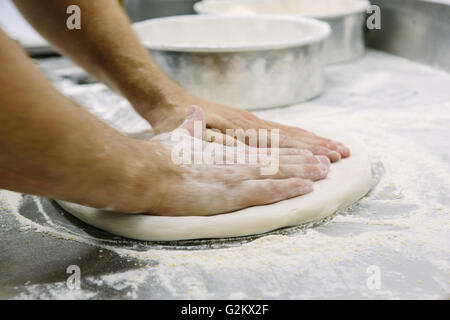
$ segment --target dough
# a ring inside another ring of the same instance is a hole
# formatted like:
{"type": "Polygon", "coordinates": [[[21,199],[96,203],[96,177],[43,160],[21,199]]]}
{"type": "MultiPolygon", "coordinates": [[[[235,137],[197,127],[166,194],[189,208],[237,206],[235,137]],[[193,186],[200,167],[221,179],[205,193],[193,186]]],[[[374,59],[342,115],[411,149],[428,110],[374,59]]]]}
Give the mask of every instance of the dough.
{"type": "Polygon", "coordinates": [[[235,237],[263,233],[283,227],[292,226],[324,218],[343,208],[347,207],[361,198],[368,192],[372,184],[371,168],[369,158],[362,145],[353,139],[349,138],[341,138],[340,141],[344,142],[352,150],[352,155],[348,158],[332,164],[327,178],[314,183],[314,191],[305,195],[272,204],[247,208],[230,213],[208,216],[169,217],[145,215],[141,214],[135,215],[123,214],[91,208],[76,204],[57,200],[63,208],[84,222],[96,227],[124,237],[142,240],[164,241],[190,239],[235,237]]]}

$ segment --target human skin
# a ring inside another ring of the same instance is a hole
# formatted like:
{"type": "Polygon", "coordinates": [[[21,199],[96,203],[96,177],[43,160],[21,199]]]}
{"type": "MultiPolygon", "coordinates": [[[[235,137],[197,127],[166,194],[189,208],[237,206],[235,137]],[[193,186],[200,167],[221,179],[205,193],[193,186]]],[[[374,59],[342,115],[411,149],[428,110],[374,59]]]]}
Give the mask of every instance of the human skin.
{"type": "Polygon", "coordinates": [[[206,101],[190,94],[167,76],[155,63],[148,52],[142,45],[130,25],[128,19],[116,1],[104,0],[48,0],[44,7],[40,1],[14,0],[16,5],[32,25],[58,49],[77,63],[99,80],[105,83],[128,99],[139,114],[149,121],[156,133],[171,131],[182,122],[190,105],[199,105],[205,113],[208,128],[215,128],[225,133],[226,129],[280,129],[280,147],[299,148],[307,149],[318,155],[326,155],[333,162],[350,155],[350,150],[339,142],[321,137],[301,129],[262,120],[247,111],[206,101]],[[66,8],[74,3],[81,8],[82,22],[81,30],[67,30],[66,25],[66,8]]]}
{"type": "Polygon", "coordinates": [[[286,127],[262,121],[247,112],[206,102],[187,93],[158,69],[131,29],[126,18],[114,1],[54,1],[41,8],[38,1],[15,1],[19,8],[38,30],[60,50],[97,78],[125,96],[142,116],[148,119],[157,132],[166,132],[177,128],[188,114],[212,128],[223,129],[244,128],[243,121],[255,128],[281,128],[280,171],[272,177],[262,176],[252,165],[226,168],[212,165],[206,166],[175,165],[171,160],[170,148],[160,136],[148,142],[128,138],[105,124],[56,90],[37,69],[16,44],[0,30],[0,137],[0,188],[65,200],[90,206],[131,213],[140,212],[168,215],[218,214],[254,205],[270,203],[312,191],[312,180],[325,178],[329,162],[302,149],[307,149],[335,160],[348,154],[348,150],[340,144],[323,139],[299,129],[286,127]],[[76,3],[82,8],[82,30],[70,32],[65,26],[67,5],[76,3]],[[211,206],[212,189],[217,201],[211,206]],[[226,174],[230,170],[238,174],[226,174]],[[288,139],[287,133],[295,136],[288,139]],[[202,107],[191,107],[196,104],[202,107]]]}
{"type": "MultiPolygon", "coordinates": [[[[129,138],[105,124],[71,100],[59,93],[45,78],[12,40],[0,31],[0,46],[6,50],[0,50],[0,150],[0,188],[65,200],[96,207],[131,213],[140,212],[169,215],[196,215],[221,213],[254,205],[273,202],[312,191],[312,179],[316,180],[326,176],[328,164],[319,157],[310,156],[297,159],[295,154],[303,155],[302,150],[286,150],[292,156],[286,156],[286,166],[281,163],[278,175],[267,177],[261,176],[258,165],[224,166],[204,165],[200,167],[193,165],[178,166],[172,161],[170,139],[160,135],[147,142],[129,138]]],[[[198,120],[205,124],[203,113],[199,107],[191,107],[190,120],[181,125],[189,131],[192,121],[198,120]]]]}
{"type": "Polygon", "coordinates": [[[218,214],[237,210],[252,205],[262,205],[311,192],[313,187],[313,182],[327,177],[330,160],[324,156],[315,156],[307,150],[285,148],[279,149],[277,171],[269,176],[265,176],[262,170],[266,165],[260,160],[254,163],[247,162],[240,164],[236,162],[236,156],[233,156],[231,165],[226,162],[227,157],[226,148],[234,155],[241,152],[248,158],[250,152],[261,153],[261,148],[248,148],[242,149],[216,144],[217,148],[213,158],[208,162],[204,156],[204,151],[212,144],[201,139],[197,139],[202,145],[199,159],[203,159],[199,165],[195,164],[194,130],[193,129],[195,121],[200,122],[203,129],[200,138],[204,136],[206,125],[203,112],[199,106],[192,106],[188,112],[188,116],[180,127],[169,133],[163,133],[154,137],[151,141],[160,141],[164,149],[172,151],[174,147],[184,143],[192,152],[189,161],[181,163],[180,167],[183,171],[183,180],[179,179],[169,184],[159,200],[155,212],[162,215],[172,215],[177,216],[189,214],[202,215],[218,214]],[[181,142],[172,138],[176,135],[186,136],[181,142]]]}

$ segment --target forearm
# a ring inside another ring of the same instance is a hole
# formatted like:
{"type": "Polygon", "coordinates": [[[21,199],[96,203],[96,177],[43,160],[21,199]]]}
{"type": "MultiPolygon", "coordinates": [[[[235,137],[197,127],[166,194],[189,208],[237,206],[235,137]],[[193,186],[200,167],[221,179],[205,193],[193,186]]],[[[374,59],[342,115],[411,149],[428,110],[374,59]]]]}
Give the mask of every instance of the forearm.
{"type": "Polygon", "coordinates": [[[57,91],[36,68],[15,43],[0,30],[0,85],[0,188],[73,201],[99,207],[116,204],[110,202],[110,198],[119,201],[120,192],[124,193],[120,186],[127,185],[132,193],[134,167],[133,157],[137,157],[132,141],[100,121],[75,103],[57,91]]]}
{"type": "Polygon", "coordinates": [[[46,7],[40,1],[14,0],[16,5],[31,24],[59,50],[81,66],[99,80],[105,83],[125,96],[142,116],[148,118],[149,108],[170,105],[173,100],[179,100],[179,96],[185,94],[184,90],[159,69],[130,26],[128,19],[116,1],[108,0],[60,0],[46,1],[46,7]],[[66,26],[66,9],[71,3],[80,6],[82,22],[80,30],[69,30],[66,26]]]}

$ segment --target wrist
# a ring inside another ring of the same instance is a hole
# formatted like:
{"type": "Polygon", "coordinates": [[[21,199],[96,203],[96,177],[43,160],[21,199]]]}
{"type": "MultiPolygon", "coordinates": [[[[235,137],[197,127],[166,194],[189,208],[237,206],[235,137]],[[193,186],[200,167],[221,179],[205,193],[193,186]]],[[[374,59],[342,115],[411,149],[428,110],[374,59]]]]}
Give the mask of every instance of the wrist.
{"type": "Polygon", "coordinates": [[[66,178],[61,179],[64,183],[60,189],[61,195],[58,199],[66,200],[97,208],[103,208],[114,209],[120,201],[125,189],[129,186],[132,174],[132,166],[128,164],[130,155],[133,151],[131,140],[117,132],[110,130],[101,130],[97,131],[93,130],[96,134],[91,135],[96,138],[88,137],[84,141],[82,149],[80,148],[81,142],[77,141],[73,143],[74,149],[69,153],[73,155],[63,162],[65,165],[62,176],[66,178]],[[67,198],[70,189],[70,198],[67,198]]]}
{"type": "Polygon", "coordinates": [[[189,95],[180,85],[171,79],[154,66],[150,65],[133,68],[133,73],[121,78],[119,83],[114,85],[118,90],[131,104],[136,111],[143,117],[150,120],[155,112],[157,113],[161,110],[170,109],[182,104],[189,95]]]}
{"type": "Polygon", "coordinates": [[[158,212],[159,205],[166,193],[167,186],[171,183],[172,179],[180,174],[180,168],[176,167],[170,160],[170,155],[167,150],[157,141],[143,141],[125,137],[120,146],[115,152],[108,157],[112,161],[100,162],[98,166],[97,177],[92,185],[94,197],[97,201],[96,207],[126,213],[158,212]]]}

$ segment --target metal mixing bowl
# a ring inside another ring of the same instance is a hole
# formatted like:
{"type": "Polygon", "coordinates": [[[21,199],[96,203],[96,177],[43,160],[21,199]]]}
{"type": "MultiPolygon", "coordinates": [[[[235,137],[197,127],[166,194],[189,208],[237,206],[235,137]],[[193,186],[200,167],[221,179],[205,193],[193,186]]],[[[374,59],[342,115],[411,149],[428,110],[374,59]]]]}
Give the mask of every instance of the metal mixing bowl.
{"type": "Polygon", "coordinates": [[[276,15],[293,14],[317,19],[329,24],[332,30],[332,33],[325,43],[325,61],[330,64],[332,63],[348,61],[363,55],[365,47],[364,42],[364,23],[366,15],[365,11],[369,5],[369,2],[365,0],[204,0],[194,4],[194,10],[199,13],[210,14],[229,14],[233,15],[246,14],[278,14],[276,15]]]}
{"type": "Polygon", "coordinates": [[[247,109],[259,109],[287,105],[307,100],[321,93],[324,85],[323,66],[323,42],[329,35],[330,29],[327,24],[311,19],[285,16],[281,17],[260,15],[245,16],[190,15],[155,19],[133,24],[134,28],[143,43],[150,51],[154,59],[166,73],[190,92],[207,100],[247,109]]]}

